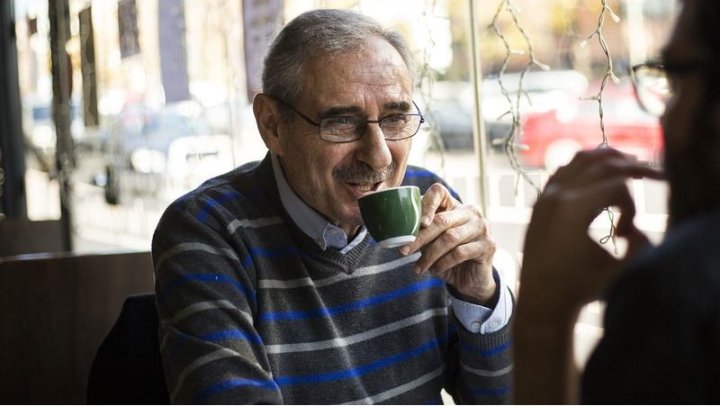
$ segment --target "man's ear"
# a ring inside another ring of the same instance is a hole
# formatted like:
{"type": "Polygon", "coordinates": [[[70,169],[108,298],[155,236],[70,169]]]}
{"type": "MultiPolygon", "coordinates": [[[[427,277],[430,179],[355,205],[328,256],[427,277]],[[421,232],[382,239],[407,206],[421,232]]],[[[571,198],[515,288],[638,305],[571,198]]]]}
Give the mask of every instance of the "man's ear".
{"type": "Polygon", "coordinates": [[[259,132],[267,148],[276,155],[282,156],[282,145],[280,141],[280,126],[282,119],[277,101],[270,96],[260,93],[253,98],[253,110],[259,132]]]}

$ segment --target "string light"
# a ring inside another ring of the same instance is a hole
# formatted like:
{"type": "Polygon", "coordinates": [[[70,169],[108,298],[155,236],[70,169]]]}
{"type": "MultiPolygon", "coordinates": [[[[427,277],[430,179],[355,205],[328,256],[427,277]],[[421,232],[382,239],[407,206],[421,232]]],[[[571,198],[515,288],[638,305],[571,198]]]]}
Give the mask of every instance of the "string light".
{"type": "MultiPolygon", "coordinates": [[[[600,46],[606,58],[606,71],[601,82],[598,93],[594,96],[581,98],[584,100],[596,101],[598,103],[599,123],[602,136],[602,140],[597,148],[605,148],[609,146],[607,135],[605,130],[603,104],[603,95],[608,82],[618,83],[619,81],[613,70],[613,62],[603,31],[606,15],[610,15],[613,21],[617,23],[621,20],[619,17],[608,5],[606,0],[601,0],[601,8],[595,31],[578,45],[584,48],[593,37],[597,37],[600,46]]],[[[605,245],[608,241],[612,241],[614,251],[617,255],[618,250],[616,242],[616,228],[614,220],[614,213],[610,207],[606,207],[604,210],[607,214],[610,224],[610,229],[608,234],[598,241],[605,245]]]]}
{"type": "MultiPolygon", "coordinates": [[[[517,144],[516,140],[523,135],[520,107],[521,97],[527,97],[529,103],[530,99],[523,89],[523,81],[527,73],[535,66],[547,71],[548,67],[537,60],[530,38],[521,24],[518,17],[519,11],[510,0],[501,0],[491,23],[490,27],[502,42],[505,48],[505,52],[498,78],[501,92],[508,102],[511,108],[500,117],[511,116],[511,126],[504,144],[504,148],[511,166],[521,177],[527,182],[539,193],[540,189],[533,181],[519,163],[517,156],[517,150],[525,147],[517,144]],[[512,57],[526,55],[528,60],[519,76],[517,93],[514,101],[504,82],[504,75],[507,70],[512,57]],[[513,49],[509,41],[500,28],[499,22],[503,13],[509,14],[515,27],[520,33],[527,48],[527,54],[521,50],[513,49]]],[[[598,148],[609,147],[607,135],[605,129],[603,102],[604,92],[609,82],[618,83],[619,81],[613,70],[613,61],[603,31],[607,14],[616,23],[620,21],[619,17],[607,3],[607,0],[600,0],[602,6],[598,17],[596,29],[578,45],[585,48],[589,41],[596,37],[606,59],[606,72],[602,79],[598,93],[593,96],[581,98],[585,100],[597,101],[598,105],[599,122],[602,138],[598,148]]],[[[616,229],[613,210],[609,207],[604,209],[610,221],[610,227],[609,234],[599,240],[604,244],[611,240],[617,254],[616,235],[616,229]]]]}
{"type": "Polygon", "coordinates": [[[521,98],[525,96],[530,104],[532,102],[523,87],[525,76],[534,66],[544,70],[549,70],[549,66],[541,63],[537,60],[532,43],[529,36],[519,21],[519,11],[510,0],[501,0],[491,22],[490,27],[502,42],[505,48],[505,53],[498,76],[498,82],[502,94],[509,103],[509,110],[498,118],[502,118],[509,115],[511,119],[511,127],[508,131],[504,144],[505,153],[513,170],[520,175],[516,184],[516,193],[521,178],[534,188],[536,192],[540,194],[540,187],[530,178],[528,174],[520,164],[517,155],[518,150],[526,147],[517,143],[517,139],[522,137],[523,132],[520,108],[521,98]],[[519,74],[517,91],[514,101],[504,81],[504,76],[509,66],[510,60],[513,56],[526,56],[528,60],[519,74]],[[509,41],[499,26],[500,17],[504,13],[508,14],[511,18],[514,26],[522,37],[528,52],[512,48],[509,41]]]}
{"type": "Polygon", "coordinates": [[[438,154],[440,168],[446,168],[446,156],[445,151],[438,126],[438,122],[435,118],[432,107],[434,78],[436,73],[431,66],[431,58],[436,46],[432,29],[433,25],[431,21],[439,19],[447,19],[447,16],[440,16],[436,14],[437,6],[437,0],[424,1],[424,8],[421,14],[420,26],[426,27],[425,35],[426,41],[420,50],[421,54],[421,61],[418,71],[418,82],[421,88],[421,96],[425,106],[423,113],[430,127],[429,135],[430,139],[430,145],[438,154]]]}
{"type": "Polygon", "coordinates": [[[620,20],[619,16],[609,7],[606,0],[601,0],[602,7],[598,18],[597,29],[578,45],[583,49],[593,37],[597,37],[598,41],[606,59],[606,72],[602,79],[599,91],[596,95],[582,98],[583,100],[598,101],[599,122],[602,136],[602,141],[597,147],[608,147],[608,141],[604,123],[603,97],[604,91],[609,81],[617,84],[619,81],[613,70],[613,61],[603,32],[606,14],[610,15],[614,22],[618,23],[620,20]]]}

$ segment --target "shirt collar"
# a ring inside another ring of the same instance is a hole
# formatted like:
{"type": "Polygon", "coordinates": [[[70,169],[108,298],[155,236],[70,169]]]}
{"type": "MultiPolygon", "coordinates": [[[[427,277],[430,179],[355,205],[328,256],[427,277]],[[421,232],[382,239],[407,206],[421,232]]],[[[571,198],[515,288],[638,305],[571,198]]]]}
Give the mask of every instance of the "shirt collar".
{"type": "Polygon", "coordinates": [[[295,193],[287,182],[279,160],[276,155],[271,153],[271,159],[274,177],[277,185],[281,201],[283,206],[297,226],[307,235],[314,240],[321,249],[325,251],[328,247],[338,249],[344,254],[364,240],[367,231],[363,225],[357,236],[349,244],[347,236],[343,230],[331,223],[307,204],[295,193]]]}

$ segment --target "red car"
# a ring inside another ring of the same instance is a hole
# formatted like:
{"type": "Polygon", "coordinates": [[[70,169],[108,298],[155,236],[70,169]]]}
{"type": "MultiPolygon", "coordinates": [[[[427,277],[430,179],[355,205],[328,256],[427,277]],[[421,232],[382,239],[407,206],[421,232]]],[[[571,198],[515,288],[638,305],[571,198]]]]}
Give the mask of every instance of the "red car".
{"type": "MultiPolygon", "coordinates": [[[[597,148],[603,141],[599,117],[598,102],[593,100],[577,100],[563,107],[550,111],[525,115],[522,139],[518,141],[523,147],[519,154],[526,166],[544,168],[551,172],[568,162],[578,150],[597,148]]],[[[623,81],[616,85],[610,82],[603,93],[604,124],[609,146],[637,156],[639,160],[655,163],[659,162],[663,146],[661,128],[658,119],[642,110],[636,101],[631,84],[623,81]]],[[[591,85],[588,90],[599,89],[599,85],[591,85]]]]}

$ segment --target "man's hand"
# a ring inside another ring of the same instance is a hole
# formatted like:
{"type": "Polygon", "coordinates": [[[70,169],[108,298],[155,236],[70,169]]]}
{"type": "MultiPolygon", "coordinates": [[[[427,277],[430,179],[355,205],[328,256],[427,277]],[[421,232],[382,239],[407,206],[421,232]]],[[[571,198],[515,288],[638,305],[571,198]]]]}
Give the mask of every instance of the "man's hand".
{"type": "Polygon", "coordinates": [[[447,282],[461,295],[461,299],[484,305],[493,305],[496,298],[496,286],[492,273],[492,262],[496,247],[485,220],[477,207],[463,204],[452,197],[449,191],[440,184],[433,184],[423,196],[422,207],[421,228],[415,242],[399,250],[404,256],[419,250],[423,253],[415,267],[416,274],[428,271],[447,282]]]}

